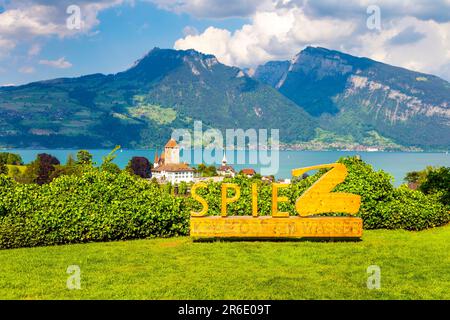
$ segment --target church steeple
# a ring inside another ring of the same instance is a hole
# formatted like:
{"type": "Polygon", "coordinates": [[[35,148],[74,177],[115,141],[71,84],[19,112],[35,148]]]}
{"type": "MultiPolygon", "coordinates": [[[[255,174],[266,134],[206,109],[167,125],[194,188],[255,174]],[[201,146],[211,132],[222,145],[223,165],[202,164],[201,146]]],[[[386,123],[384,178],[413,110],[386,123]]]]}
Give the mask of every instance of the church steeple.
{"type": "Polygon", "coordinates": [[[225,150],[224,150],[222,162],[222,165],[225,166],[227,165],[226,152],[225,150]]]}

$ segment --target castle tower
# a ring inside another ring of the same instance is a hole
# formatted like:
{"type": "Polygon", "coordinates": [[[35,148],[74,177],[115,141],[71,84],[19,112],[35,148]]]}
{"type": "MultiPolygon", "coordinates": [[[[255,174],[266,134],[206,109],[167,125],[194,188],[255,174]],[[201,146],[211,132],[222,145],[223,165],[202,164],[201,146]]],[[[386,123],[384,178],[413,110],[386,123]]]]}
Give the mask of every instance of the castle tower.
{"type": "Polygon", "coordinates": [[[153,167],[156,168],[159,166],[159,162],[160,160],[158,155],[158,151],[156,151],[154,159],[153,167]]]}
{"type": "Polygon", "coordinates": [[[160,164],[158,165],[163,165],[165,162],[165,152],[162,152],[158,163],[160,164]]]}
{"type": "Polygon", "coordinates": [[[178,145],[174,139],[170,139],[165,146],[165,150],[164,152],[165,158],[164,160],[165,164],[180,164],[180,159],[179,152],[180,154],[180,149],[178,145]]]}

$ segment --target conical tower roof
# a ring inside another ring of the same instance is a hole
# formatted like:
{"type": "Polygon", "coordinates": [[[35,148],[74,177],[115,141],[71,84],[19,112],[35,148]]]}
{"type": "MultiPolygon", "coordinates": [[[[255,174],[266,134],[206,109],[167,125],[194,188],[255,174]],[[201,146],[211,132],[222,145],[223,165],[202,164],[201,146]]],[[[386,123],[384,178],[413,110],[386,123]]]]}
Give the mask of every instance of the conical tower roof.
{"type": "Polygon", "coordinates": [[[173,148],[178,147],[178,146],[177,142],[173,139],[170,139],[165,146],[165,148],[173,148]]]}

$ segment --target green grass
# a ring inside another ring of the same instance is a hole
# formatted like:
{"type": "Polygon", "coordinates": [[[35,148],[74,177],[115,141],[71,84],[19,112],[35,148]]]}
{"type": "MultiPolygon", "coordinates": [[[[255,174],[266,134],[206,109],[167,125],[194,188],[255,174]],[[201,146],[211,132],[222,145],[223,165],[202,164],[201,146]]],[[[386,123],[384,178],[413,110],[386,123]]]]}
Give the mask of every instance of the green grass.
{"type": "Polygon", "coordinates": [[[179,238],[71,245],[54,247],[29,248],[0,251],[0,299],[450,299],[450,226],[420,232],[394,231],[383,230],[365,231],[362,242],[229,242],[197,243],[187,237],[179,238]],[[66,289],[67,267],[75,264],[81,267],[81,290],[70,290],[66,289]],[[367,290],[368,265],[378,265],[381,269],[381,290],[367,290]]]}

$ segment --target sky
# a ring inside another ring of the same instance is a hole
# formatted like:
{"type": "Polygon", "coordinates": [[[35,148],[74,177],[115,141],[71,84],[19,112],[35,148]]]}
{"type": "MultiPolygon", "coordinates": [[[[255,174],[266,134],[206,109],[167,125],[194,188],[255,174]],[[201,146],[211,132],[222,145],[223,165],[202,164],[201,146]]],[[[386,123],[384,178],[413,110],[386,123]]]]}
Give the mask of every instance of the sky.
{"type": "Polygon", "coordinates": [[[223,63],[244,68],[251,68],[271,60],[289,60],[307,46],[319,46],[373,59],[417,71],[435,74],[450,81],[450,0],[280,0],[58,0],[0,0],[0,85],[18,85],[40,80],[98,73],[116,73],[128,68],[153,47],[196,50],[214,55],[223,63]]]}

